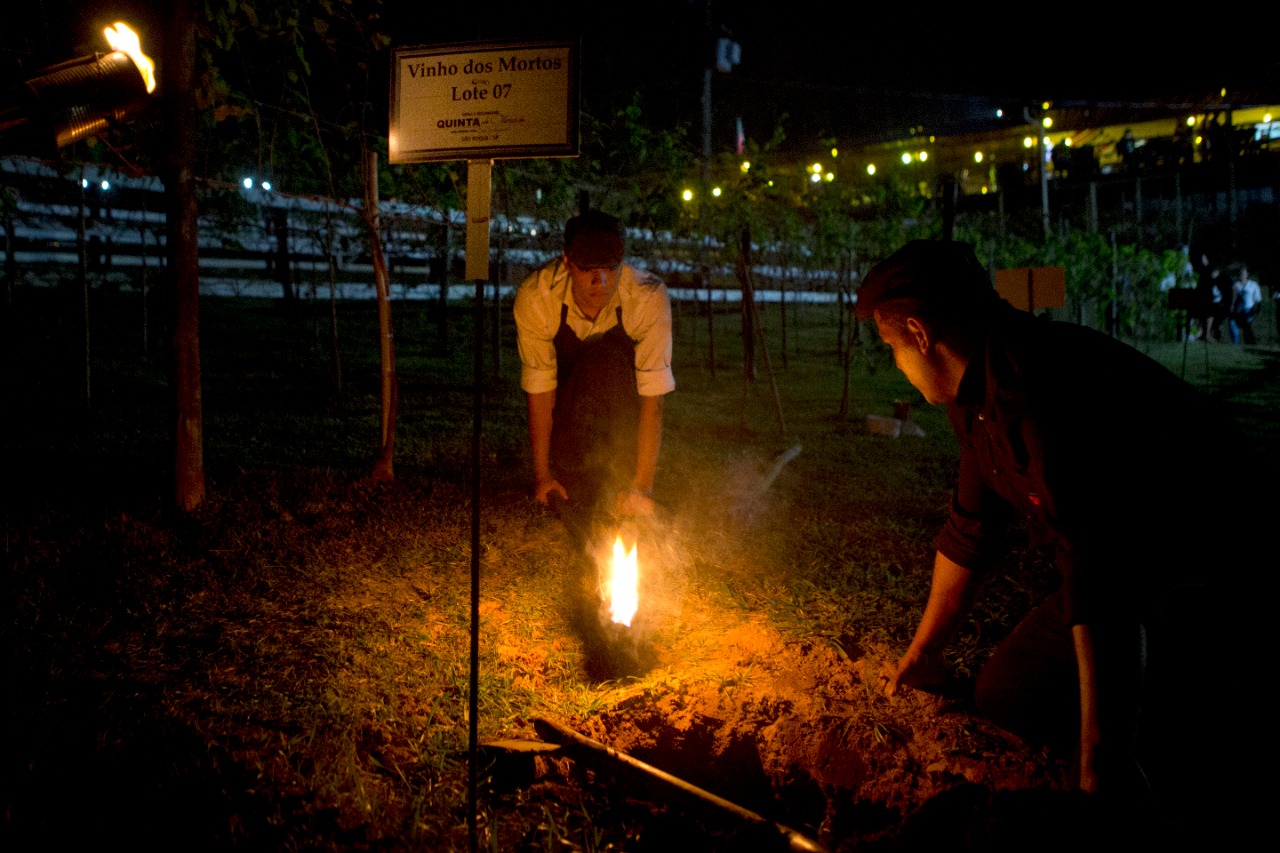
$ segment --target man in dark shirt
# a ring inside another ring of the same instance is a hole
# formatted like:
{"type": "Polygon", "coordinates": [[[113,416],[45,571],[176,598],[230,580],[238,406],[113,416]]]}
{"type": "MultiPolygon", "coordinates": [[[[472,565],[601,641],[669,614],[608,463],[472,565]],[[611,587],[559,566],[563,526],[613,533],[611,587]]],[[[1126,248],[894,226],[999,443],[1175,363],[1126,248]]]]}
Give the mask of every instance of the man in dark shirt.
{"type": "Polygon", "coordinates": [[[976,679],[977,710],[1024,739],[1074,752],[1080,790],[1128,802],[1168,793],[1172,803],[1221,780],[1222,754],[1204,734],[1217,699],[1212,689],[1192,683],[1196,666],[1244,675],[1228,658],[1245,654],[1238,628],[1248,620],[1238,603],[1227,608],[1221,582],[1226,538],[1237,504],[1223,498],[1225,467],[1212,464],[1222,447],[1240,439],[1199,393],[1145,355],[1096,331],[1020,312],[999,298],[969,245],[955,242],[913,241],[871,270],[858,291],[856,310],[861,319],[874,320],[898,367],[930,403],[944,405],[961,447],[960,471],[948,521],[937,538],[931,592],[912,644],[887,675],[886,692],[933,683],[941,677],[941,652],[959,626],[979,586],[980,576],[1003,554],[1007,525],[1021,519],[1035,542],[1050,547],[1063,585],[1032,611],[999,646],[976,679]]]}

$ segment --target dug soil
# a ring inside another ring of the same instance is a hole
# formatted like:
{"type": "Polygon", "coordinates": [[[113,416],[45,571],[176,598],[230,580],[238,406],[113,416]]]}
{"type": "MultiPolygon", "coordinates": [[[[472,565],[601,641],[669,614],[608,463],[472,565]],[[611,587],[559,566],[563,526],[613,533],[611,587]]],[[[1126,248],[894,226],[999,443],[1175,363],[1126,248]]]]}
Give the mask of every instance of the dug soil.
{"type": "Polygon", "coordinates": [[[724,599],[687,582],[673,565],[698,563],[697,546],[659,523],[639,534],[654,544],[641,590],[642,606],[630,628],[614,624],[599,599],[597,569],[607,564],[605,541],[587,547],[577,580],[560,600],[584,655],[584,677],[607,690],[590,714],[532,722],[533,737],[565,748],[535,754],[532,773],[520,771],[526,790],[579,802],[589,788],[643,816],[634,849],[740,849],[916,850],[943,846],[952,850],[1068,850],[1090,845],[1102,836],[1117,842],[1163,845],[1169,841],[1171,822],[1152,805],[1106,804],[1073,792],[1071,759],[1029,745],[980,718],[971,706],[968,683],[959,677],[933,692],[905,688],[892,698],[883,694],[884,672],[896,659],[894,650],[880,643],[860,647],[852,636],[798,636],[749,608],[726,607],[724,599]],[[550,730],[566,727],[597,749],[585,749],[550,730]]]}

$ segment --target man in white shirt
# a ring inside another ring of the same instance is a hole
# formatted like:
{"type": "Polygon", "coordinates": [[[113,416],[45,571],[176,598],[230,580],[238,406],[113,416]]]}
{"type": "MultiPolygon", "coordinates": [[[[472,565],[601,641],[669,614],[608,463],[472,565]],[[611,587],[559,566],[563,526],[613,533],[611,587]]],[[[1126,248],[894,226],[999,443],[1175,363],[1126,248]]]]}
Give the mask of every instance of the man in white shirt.
{"type": "Polygon", "coordinates": [[[536,499],[547,505],[555,494],[590,514],[599,502],[612,500],[611,510],[620,515],[647,515],[653,511],[652,492],[661,443],[664,396],[674,389],[670,300],[664,284],[657,277],[624,263],[624,233],[618,219],[591,209],[566,223],[564,253],[525,280],[517,291],[514,310],[522,368],[521,385],[528,397],[528,414],[536,499]]]}
{"type": "Polygon", "coordinates": [[[1253,327],[1253,321],[1260,309],[1262,296],[1259,284],[1250,278],[1247,267],[1242,266],[1237,280],[1234,284],[1230,320],[1230,327],[1233,344],[1243,343],[1251,345],[1256,343],[1253,327]]]}

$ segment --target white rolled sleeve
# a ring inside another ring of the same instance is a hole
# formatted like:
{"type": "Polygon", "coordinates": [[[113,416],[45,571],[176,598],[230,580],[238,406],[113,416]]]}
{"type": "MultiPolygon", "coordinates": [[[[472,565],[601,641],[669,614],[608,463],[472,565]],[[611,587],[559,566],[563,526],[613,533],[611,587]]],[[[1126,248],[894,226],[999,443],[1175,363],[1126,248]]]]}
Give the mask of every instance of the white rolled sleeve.
{"type": "Polygon", "coordinates": [[[526,393],[536,394],[554,390],[557,386],[557,362],[554,340],[560,321],[559,306],[562,300],[554,298],[556,272],[560,265],[552,265],[534,274],[518,288],[513,311],[517,329],[517,345],[522,366],[521,375],[521,387],[526,393]]]}

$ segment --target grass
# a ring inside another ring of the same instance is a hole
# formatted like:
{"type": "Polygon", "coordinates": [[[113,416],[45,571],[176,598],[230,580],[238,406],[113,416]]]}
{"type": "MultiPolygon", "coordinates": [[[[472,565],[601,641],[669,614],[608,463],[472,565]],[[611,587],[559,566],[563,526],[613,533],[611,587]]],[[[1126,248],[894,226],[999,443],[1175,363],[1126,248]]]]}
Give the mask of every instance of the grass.
{"type": "MultiPolygon", "coordinates": [[[[323,305],[286,313],[270,302],[208,300],[201,306],[208,503],[190,518],[167,511],[164,359],[141,350],[140,309],[130,294],[94,294],[91,409],[80,407],[75,306],[57,292],[20,289],[7,317],[4,517],[7,678],[4,837],[16,849],[123,838],[146,848],[464,849],[467,843],[471,359],[467,310],[453,311],[446,344],[425,305],[395,306],[400,397],[395,482],[373,486],[364,480],[378,447],[376,317],[372,304],[340,305],[345,392],[331,394],[323,305]]],[[[486,372],[484,399],[480,709],[480,739],[530,737],[536,716],[586,723],[658,689],[708,684],[725,693],[766,683],[757,664],[718,665],[708,657],[730,629],[753,620],[854,662],[875,645],[902,646],[910,635],[927,588],[932,536],[946,514],[957,450],[940,409],[915,407],[925,438],[888,440],[866,433],[865,414],[891,414],[894,400],[919,400],[868,335],[854,360],[850,414],[836,418],[842,383],[831,310],[808,306],[788,317],[790,350],[777,376],[787,433],[778,431],[768,377],[742,382],[733,314],[718,317],[715,377],[705,364],[706,327],[683,312],[677,324],[677,392],[671,397],[659,485],[663,537],[650,565],[659,615],[645,630],[660,655],[642,668],[597,676],[574,603],[594,580],[567,548],[564,532],[529,499],[523,403],[509,324],[499,370],[486,372]],[[740,503],[778,453],[799,442],[804,448],[757,505],[740,503]]],[[[564,782],[521,786],[495,772],[485,778],[480,823],[487,849],[630,849],[654,815],[617,793],[564,782]]],[[[1277,463],[1277,352],[1195,345],[1187,377],[1216,393],[1257,439],[1261,466],[1277,463]]],[[[1016,547],[951,652],[959,671],[969,671],[1054,576],[1036,553],[1016,547]]],[[[893,716],[874,706],[863,714],[875,739],[901,738],[893,716]]],[[[1151,355],[1180,370],[1182,345],[1148,344],[1151,355]]],[[[776,348],[778,309],[766,306],[763,320],[776,348]]]]}

